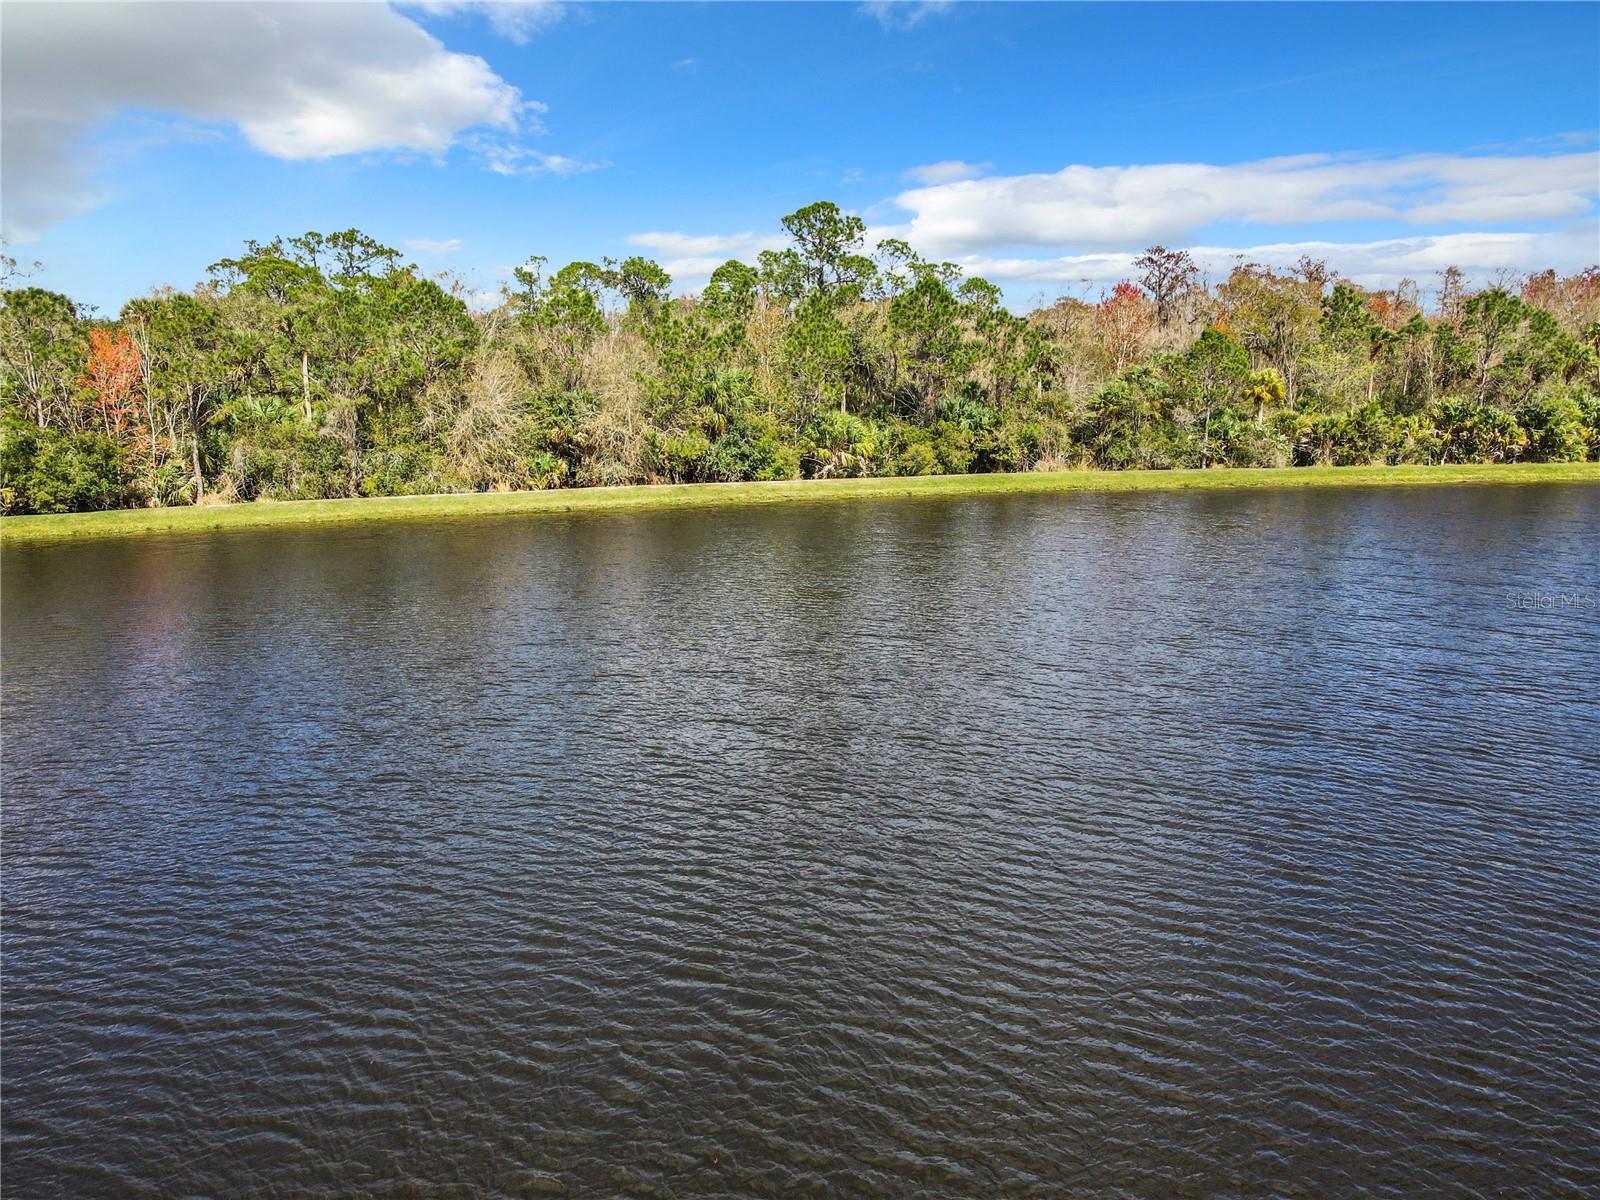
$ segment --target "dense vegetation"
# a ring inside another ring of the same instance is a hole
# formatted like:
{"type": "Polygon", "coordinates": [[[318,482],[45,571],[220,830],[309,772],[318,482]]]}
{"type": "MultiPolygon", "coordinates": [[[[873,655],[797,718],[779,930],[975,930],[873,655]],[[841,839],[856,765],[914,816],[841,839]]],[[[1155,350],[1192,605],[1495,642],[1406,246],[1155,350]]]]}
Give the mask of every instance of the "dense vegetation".
{"type": "Polygon", "coordinates": [[[1139,276],[1091,303],[1067,298],[1024,317],[1006,310],[997,288],[886,240],[868,255],[861,221],[821,202],[784,218],[791,248],[720,266],[697,298],[672,298],[668,274],[648,259],[573,263],[553,272],[530,258],[491,312],[471,312],[458,285],[426,277],[356,230],[250,244],[190,294],[168,290],[128,303],[115,320],[95,319],[66,297],[13,280],[0,305],[0,511],[26,514],[263,498],[286,499],[639,483],[1101,468],[1566,461],[1600,458],[1600,268],[1563,278],[1549,271],[1469,294],[1458,271],[1443,273],[1428,313],[1416,285],[1366,292],[1307,258],[1285,275],[1246,262],[1209,288],[1186,253],[1154,247],[1138,260],[1139,276]]]}

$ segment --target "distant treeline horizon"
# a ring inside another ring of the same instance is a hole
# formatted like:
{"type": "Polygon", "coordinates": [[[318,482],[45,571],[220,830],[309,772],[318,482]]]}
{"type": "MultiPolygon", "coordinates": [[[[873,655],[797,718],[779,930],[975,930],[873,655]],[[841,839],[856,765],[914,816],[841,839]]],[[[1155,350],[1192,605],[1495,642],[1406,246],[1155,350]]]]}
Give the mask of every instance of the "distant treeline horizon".
{"type": "Polygon", "coordinates": [[[1154,245],[1135,260],[1135,273],[1091,299],[1065,298],[1022,315],[1005,308],[999,288],[890,238],[868,248],[863,221],[821,201],[782,218],[789,246],[718,266],[698,295],[674,296],[668,272],[647,257],[573,262],[555,270],[530,257],[491,309],[469,308],[464,285],[445,286],[358,230],[249,242],[190,292],[163,289],[100,319],[65,295],[28,285],[11,262],[0,306],[0,512],[64,512],[131,506],[623,484],[1104,468],[1570,461],[1600,458],[1600,269],[1507,276],[1476,290],[1452,267],[1431,285],[1364,290],[1311,256],[1282,271],[1243,261],[1209,287],[1189,252],[1154,245]]]}

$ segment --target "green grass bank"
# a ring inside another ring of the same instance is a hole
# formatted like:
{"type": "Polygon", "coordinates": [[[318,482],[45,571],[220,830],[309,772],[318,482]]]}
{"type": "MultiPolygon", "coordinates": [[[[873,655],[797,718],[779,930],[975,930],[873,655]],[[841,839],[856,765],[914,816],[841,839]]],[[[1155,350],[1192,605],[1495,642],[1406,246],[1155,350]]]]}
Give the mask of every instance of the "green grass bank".
{"type": "Polygon", "coordinates": [[[261,502],[0,518],[0,539],[4,544],[160,533],[339,524],[374,520],[463,518],[490,515],[562,513],[624,509],[666,509],[880,497],[921,497],[1064,492],[1106,492],[1361,486],[1395,486],[1577,482],[1600,483],[1600,463],[1547,463],[1543,464],[1212,469],[1159,471],[1083,471],[712,484],[659,485],[284,502],[261,502]]]}

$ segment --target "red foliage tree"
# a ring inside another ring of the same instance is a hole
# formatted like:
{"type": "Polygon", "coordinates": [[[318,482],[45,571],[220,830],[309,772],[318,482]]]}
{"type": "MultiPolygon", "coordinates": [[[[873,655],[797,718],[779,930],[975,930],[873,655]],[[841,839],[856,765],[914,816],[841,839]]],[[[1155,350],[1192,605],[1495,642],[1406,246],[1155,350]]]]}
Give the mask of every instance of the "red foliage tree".
{"type": "Polygon", "coordinates": [[[93,393],[104,431],[108,437],[115,437],[126,432],[131,423],[134,399],[142,378],[140,353],[132,338],[125,332],[114,332],[105,328],[95,328],[90,331],[89,353],[83,387],[93,393]]]}
{"type": "Polygon", "coordinates": [[[1104,349],[1116,372],[1120,372],[1142,353],[1145,339],[1155,321],[1155,314],[1150,302],[1139,288],[1131,282],[1124,281],[1117,284],[1109,295],[1104,296],[1097,306],[1100,338],[1104,349]]]}

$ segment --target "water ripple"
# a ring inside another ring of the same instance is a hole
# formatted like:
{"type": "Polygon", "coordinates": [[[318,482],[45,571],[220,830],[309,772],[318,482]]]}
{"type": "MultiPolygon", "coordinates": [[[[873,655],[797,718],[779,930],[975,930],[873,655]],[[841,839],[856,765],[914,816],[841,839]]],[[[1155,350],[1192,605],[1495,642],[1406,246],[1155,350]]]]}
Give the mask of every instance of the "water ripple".
{"type": "Polygon", "coordinates": [[[1600,1193],[1600,613],[1516,608],[1513,594],[1600,592],[1600,490],[1579,486],[978,499],[256,533],[5,551],[3,1165],[8,1196],[988,1196],[1577,1197],[1600,1193]]]}

